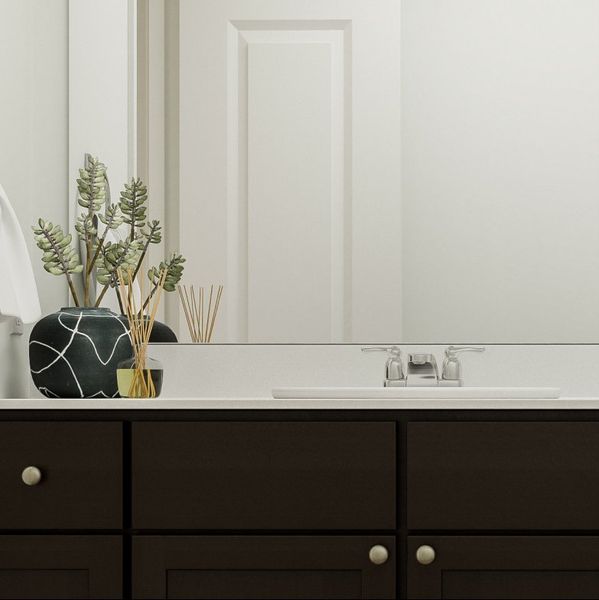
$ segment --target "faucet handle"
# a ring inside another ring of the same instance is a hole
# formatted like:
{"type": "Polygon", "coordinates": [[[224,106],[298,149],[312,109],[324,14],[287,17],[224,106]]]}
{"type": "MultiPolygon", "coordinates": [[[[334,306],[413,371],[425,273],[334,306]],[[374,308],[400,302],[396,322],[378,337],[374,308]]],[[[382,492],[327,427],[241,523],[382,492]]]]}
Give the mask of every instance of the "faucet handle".
{"type": "Polygon", "coordinates": [[[455,346],[451,345],[446,348],[445,353],[446,357],[453,357],[456,353],[468,351],[475,352],[484,352],[487,348],[480,346],[455,346]]]}
{"type": "Polygon", "coordinates": [[[361,348],[362,352],[387,352],[393,356],[401,356],[401,349],[395,345],[389,346],[366,346],[361,348]]]}
{"type": "Polygon", "coordinates": [[[461,365],[457,354],[463,352],[484,352],[487,348],[479,346],[449,346],[445,351],[445,357],[442,370],[442,380],[449,381],[457,381],[461,386],[461,365]]]}
{"type": "Polygon", "coordinates": [[[362,347],[362,352],[387,352],[389,355],[385,367],[385,376],[384,387],[390,387],[405,386],[406,380],[402,360],[402,353],[400,348],[395,345],[390,346],[372,346],[362,347]]]}

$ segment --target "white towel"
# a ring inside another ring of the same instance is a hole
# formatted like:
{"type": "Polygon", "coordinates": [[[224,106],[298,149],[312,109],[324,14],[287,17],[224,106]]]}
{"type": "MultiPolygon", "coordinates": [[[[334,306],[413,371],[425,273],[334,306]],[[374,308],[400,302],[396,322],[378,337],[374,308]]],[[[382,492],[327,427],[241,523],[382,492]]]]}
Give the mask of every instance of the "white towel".
{"type": "Polygon", "coordinates": [[[24,237],[15,213],[2,186],[0,184],[0,315],[17,317],[26,323],[33,322],[40,318],[41,312],[37,288],[29,255],[24,237]]]}

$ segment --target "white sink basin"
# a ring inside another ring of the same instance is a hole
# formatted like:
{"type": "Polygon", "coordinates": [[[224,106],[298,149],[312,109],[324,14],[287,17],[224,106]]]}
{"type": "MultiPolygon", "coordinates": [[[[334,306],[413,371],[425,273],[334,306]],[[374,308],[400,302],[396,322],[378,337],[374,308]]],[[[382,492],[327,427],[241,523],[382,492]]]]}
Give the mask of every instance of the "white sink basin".
{"type": "Polygon", "coordinates": [[[466,399],[556,399],[560,397],[560,388],[523,387],[383,387],[286,387],[284,388],[273,388],[272,393],[274,399],[394,399],[449,399],[453,398],[466,399]]]}

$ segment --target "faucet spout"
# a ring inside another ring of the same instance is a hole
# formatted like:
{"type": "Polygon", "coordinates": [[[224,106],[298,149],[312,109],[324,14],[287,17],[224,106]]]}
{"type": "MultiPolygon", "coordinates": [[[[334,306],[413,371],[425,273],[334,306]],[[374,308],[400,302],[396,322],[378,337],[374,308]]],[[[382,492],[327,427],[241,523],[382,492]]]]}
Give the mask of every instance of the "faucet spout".
{"type": "Polygon", "coordinates": [[[420,353],[416,354],[409,354],[407,368],[407,386],[423,386],[434,387],[438,385],[439,379],[438,369],[436,359],[434,355],[429,353],[420,353]]]}

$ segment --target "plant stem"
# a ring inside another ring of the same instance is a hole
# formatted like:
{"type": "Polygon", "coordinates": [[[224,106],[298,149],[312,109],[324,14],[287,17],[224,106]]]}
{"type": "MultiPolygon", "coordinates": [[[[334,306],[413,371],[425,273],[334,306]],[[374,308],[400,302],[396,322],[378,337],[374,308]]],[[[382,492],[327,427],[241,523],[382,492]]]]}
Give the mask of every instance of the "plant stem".
{"type": "Polygon", "coordinates": [[[95,307],[99,307],[102,300],[108,290],[110,286],[111,285],[107,284],[103,287],[102,291],[98,297],[95,304],[95,307]]]}
{"type": "Polygon", "coordinates": [[[109,227],[107,223],[106,228],[101,238],[99,239],[97,248],[92,259],[89,264],[86,272],[88,276],[90,275],[102,249],[107,236],[107,234],[109,227]]]}
{"type": "Polygon", "coordinates": [[[70,274],[66,273],[67,281],[76,307],[80,307],[78,296],[74,287],[74,285],[70,276],[70,274]]]}
{"type": "Polygon", "coordinates": [[[118,292],[117,294],[117,299],[118,301],[121,314],[125,314],[125,311],[120,294],[118,292]]]}
{"type": "Polygon", "coordinates": [[[132,279],[133,280],[135,279],[140,269],[151,242],[152,235],[156,232],[157,225],[155,225],[150,227],[150,228],[146,242],[144,246],[136,267],[133,274],[132,279]]]}
{"type": "Polygon", "coordinates": [[[146,299],[142,307],[142,311],[146,309],[150,301],[158,289],[159,285],[160,284],[155,284],[153,288],[146,299]]]}
{"type": "MultiPolygon", "coordinates": [[[[86,230],[86,237],[85,241],[86,249],[86,260],[84,274],[84,303],[86,307],[90,304],[90,288],[91,258],[93,247],[93,241],[90,232],[86,230]]],[[[93,222],[93,212],[90,203],[89,215],[90,223],[93,222]]]]}

